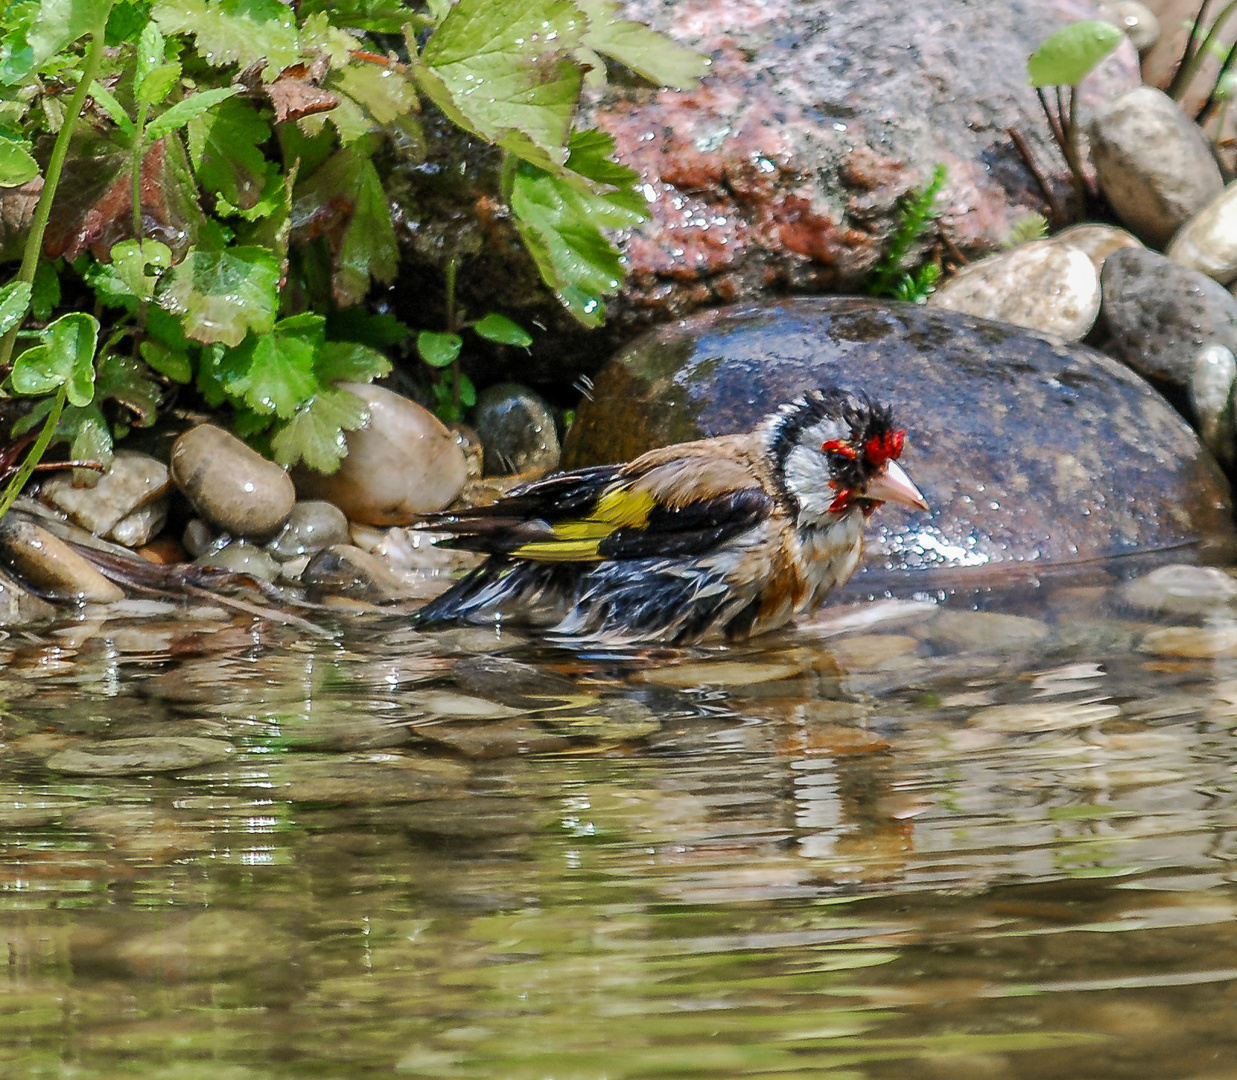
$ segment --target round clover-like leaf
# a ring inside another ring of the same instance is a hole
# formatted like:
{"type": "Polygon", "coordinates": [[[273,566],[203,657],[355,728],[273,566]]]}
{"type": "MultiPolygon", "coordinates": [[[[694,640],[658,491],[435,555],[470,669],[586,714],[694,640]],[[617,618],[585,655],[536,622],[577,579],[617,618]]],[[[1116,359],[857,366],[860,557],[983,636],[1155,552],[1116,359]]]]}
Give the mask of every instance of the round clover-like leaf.
{"type": "Polygon", "coordinates": [[[427,331],[418,332],[416,345],[418,353],[424,362],[434,368],[444,368],[452,364],[460,354],[462,346],[462,340],[458,334],[427,331]]]}
{"type": "Polygon", "coordinates": [[[1028,74],[1031,86],[1077,85],[1110,53],[1116,48],[1124,36],[1123,31],[1111,23],[1095,20],[1074,23],[1061,29],[1048,38],[1028,60],[1028,74]]]}

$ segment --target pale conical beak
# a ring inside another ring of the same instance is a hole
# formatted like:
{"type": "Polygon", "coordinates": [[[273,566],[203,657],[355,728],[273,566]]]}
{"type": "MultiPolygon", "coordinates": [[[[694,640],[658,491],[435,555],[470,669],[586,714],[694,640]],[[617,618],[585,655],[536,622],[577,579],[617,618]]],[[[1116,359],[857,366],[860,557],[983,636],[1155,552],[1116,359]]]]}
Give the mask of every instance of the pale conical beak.
{"type": "Polygon", "coordinates": [[[912,508],[926,511],[930,509],[926,501],[904,470],[895,461],[889,460],[884,466],[866,485],[863,495],[868,499],[896,503],[912,508]]]}

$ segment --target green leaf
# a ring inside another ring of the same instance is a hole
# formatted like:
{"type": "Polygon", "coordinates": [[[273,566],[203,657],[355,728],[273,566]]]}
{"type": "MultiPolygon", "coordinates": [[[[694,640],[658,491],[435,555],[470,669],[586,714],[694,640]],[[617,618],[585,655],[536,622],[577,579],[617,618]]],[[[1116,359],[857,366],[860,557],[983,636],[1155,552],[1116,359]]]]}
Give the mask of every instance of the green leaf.
{"type": "Polygon", "coordinates": [[[1095,20],[1074,23],[1061,29],[1048,38],[1028,60],[1028,74],[1031,86],[1078,85],[1125,37],[1121,29],[1111,23],[1095,20]]]}
{"type": "Polygon", "coordinates": [[[164,61],[166,41],[157,24],[153,20],[147,22],[140,35],[137,46],[134,80],[135,87],[140,88],[142,82],[164,61]]]}
{"type": "Polygon", "coordinates": [[[275,461],[287,468],[299,460],[325,475],[334,472],[347,451],[344,432],[362,427],[369,418],[368,408],[362,400],[352,393],[336,388],[325,388],[303,405],[289,421],[276,431],[272,439],[272,450],[275,461]]]}
{"type": "Polygon", "coordinates": [[[174,382],[187,385],[192,379],[192,369],[189,359],[182,353],[172,351],[162,344],[151,339],[140,343],[139,351],[143,359],[150,368],[174,382]]]}
{"type": "Polygon", "coordinates": [[[233,98],[188,122],[190,159],[200,184],[207,190],[218,194],[240,210],[249,210],[258,203],[267,185],[268,162],[261,148],[270,137],[270,128],[250,103],[233,98]]]}
{"type": "Polygon", "coordinates": [[[148,125],[146,132],[147,138],[152,142],[165,135],[169,134],[205,113],[214,106],[238,93],[238,87],[224,87],[199,91],[175,104],[148,125]]]}
{"type": "Polygon", "coordinates": [[[423,330],[418,333],[416,341],[417,352],[425,363],[434,368],[443,368],[452,364],[460,354],[462,346],[462,340],[459,335],[452,333],[443,333],[423,330]]]}
{"type": "Polygon", "coordinates": [[[142,81],[137,90],[137,99],[152,105],[161,104],[175,85],[179,82],[181,75],[181,67],[179,63],[167,63],[158,66],[142,81]]]}
{"type": "Polygon", "coordinates": [[[0,289],[0,336],[7,333],[22,322],[30,306],[32,294],[32,287],[25,282],[14,281],[0,289]]]}
{"type": "Polygon", "coordinates": [[[476,390],[472,380],[464,373],[460,373],[459,380],[460,404],[466,408],[472,408],[476,403],[476,390]]]}
{"type": "Polygon", "coordinates": [[[105,38],[105,44],[111,47],[123,46],[137,39],[150,18],[150,5],[142,0],[120,0],[112,9],[108,19],[105,38]]]}
{"type": "Polygon", "coordinates": [[[572,135],[572,153],[566,165],[588,179],[614,178],[625,184],[607,192],[586,191],[566,179],[522,162],[515,173],[511,201],[518,229],[542,276],[578,320],[586,326],[599,326],[604,316],[603,295],[617,291],[624,273],[618,253],[601,231],[602,227],[617,228],[637,224],[646,215],[635,187],[636,173],[605,159],[614,142],[609,136],[591,130],[572,135]]]}
{"type": "Polygon", "coordinates": [[[654,83],[681,90],[693,87],[707,71],[710,62],[707,57],[679,45],[668,37],[640,23],[619,18],[621,5],[613,0],[576,0],[576,4],[590,19],[584,38],[585,44],[597,52],[610,57],[654,83]]]}
{"type": "Polygon", "coordinates": [[[412,66],[423,91],[456,122],[491,142],[499,142],[507,131],[519,131],[556,162],[561,162],[582,85],[582,70],[568,56],[581,42],[586,23],[577,7],[567,0],[461,0],[448,13],[412,66]]]}
{"type": "Polygon", "coordinates": [[[369,139],[338,152],[297,189],[293,218],[302,221],[315,221],[325,215],[347,213],[346,224],[329,236],[333,258],[332,292],[337,304],[344,306],[360,302],[368,293],[371,279],[387,283],[394,279],[398,266],[398,250],[385,191],[369,156],[369,139]]]}
{"type": "Polygon", "coordinates": [[[327,115],[339,132],[342,141],[346,146],[362,135],[381,128],[399,127],[419,142],[421,132],[414,115],[419,111],[419,99],[415,85],[395,68],[365,61],[351,61],[345,66],[332,72],[322,87],[340,96],[340,104],[327,115]]]}
{"type": "Polygon", "coordinates": [[[165,34],[192,34],[196,39],[199,53],[206,62],[218,66],[235,63],[245,67],[263,58],[268,62],[262,74],[263,81],[272,82],[288,66],[300,59],[300,42],[293,13],[289,7],[277,0],[158,0],[153,7],[153,16],[165,34]]]}
{"type": "Polygon", "coordinates": [[[410,328],[390,312],[372,313],[361,307],[352,307],[328,313],[326,332],[329,340],[347,343],[356,342],[380,349],[402,346],[411,334],[410,328]]]}
{"type": "Polygon", "coordinates": [[[158,383],[151,379],[144,364],[127,355],[110,352],[99,364],[95,385],[95,393],[98,400],[111,399],[126,407],[134,415],[136,427],[148,427],[155,421],[163,390],[158,383]]]}
{"type": "Polygon", "coordinates": [[[73,460],[98,461],[106,466],[111,464],[113,453],[113,439],[106,420],[98,404],[91,403],[81,407],[68,407],[63,411],[57,429],[56,442],[69,442],[69,455],[73,460]]]}
{"type": "Polygon", "coordinates": [[[41,259],[36,269],[30,303],[31,311],[36,319],[47,320],[60,302],[61,292],[59,275],[55,263],[41,259]]]}
{"type": "Polygon", "coordinates": [[[136,126],[116,97],[102,84],[95,80],[92,84],[90,90],[91,97],[100,105],[129,141],[136,137],[136,126]]]}
{"type": "Polygon", "coordinates": [[[140,242],[133,240],[123,241],[114,245],[110,253],[118,276],[139,299],[146,301],[152,300],[159,277],[171,266],[172,258],[170,249],[160,241],[145,239],[140,242]]]}
{"type": "Polygon", "coordinates": [[[0,37],[0,84],[13,85],[23,82],[34,67],[34,52],[29,43],[29,34],[38,16],[40,6],[37,0],[26,2],[10,3],[4,13],[3,33],[0,37]]]}
{"type": "Polygon", "coordinates": [[[526,348],[532,345],[533,340],[530,334],[513,321],[499,314],[490,313],[478,321],[472,328],[480,337],[496,343],[526,348]]]}
{"type": "Polygon", "coordinates": [[[380,352],[361,343],[326,341],[320,349],[315,362],[315,374],[320,382],[327,385],[339,382],[367,382],[386,375],[392,370],[391,362],[380,352]]]}
{"type": "Polygon", "coordinates": [[[89,404],[94,396],[95,367],[94,362],[100,323],[91,315],[79,312],[71,312],[50,323],[44,332],[44,340],[49,353],[63,365],[66,374],[63,380],[67,385],[67,400],[70,405],[79,407],[89,404]]]}
{"type": "Polygon", "coordinates": [[[278,301],[278,286],[281,275],[279,263],[269,251],[262,248],[241,246],[215,252],[194,250],[165,276],[158,298],[160,305],[168,311],[184,316],[184,331],[188,337],[207,343],[220,342],[233,346],[239,345],[249,331],[259,334],[268,333],[274,325],[278,301]]]}
{"type": "Polygon", "coordinates": [[[323,342],[325,320],[319,315],[303,314],[280,320],[269,333],[249,336],[240,346],[226,354],[220,365],[223,386],[231,396],[240,398],[249,409],[258,414],[274,413],[281,418],[288,419],[320,389],[314,370],[317,353],[323,342]]]}
{"type": "Polygon", "coordinates": [[[19,142],[0,136],[0,187],[14,187],[25,183],[39,175],[40,171],[37,161],[19,142]]]}
{"type": "Polygon", "coordinates": [[[104,28],[113,0],[42,0],[38,14],[28,34],[28,41],[33,54],[33,62],[36,67],[68,45],[94,30],[104,28]]]}

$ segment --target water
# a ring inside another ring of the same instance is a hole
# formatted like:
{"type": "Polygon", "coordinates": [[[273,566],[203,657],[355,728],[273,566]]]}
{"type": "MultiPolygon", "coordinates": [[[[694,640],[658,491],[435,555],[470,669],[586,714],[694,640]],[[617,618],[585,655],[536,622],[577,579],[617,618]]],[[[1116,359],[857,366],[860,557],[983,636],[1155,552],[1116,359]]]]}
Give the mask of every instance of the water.
{"type": "Polygon", "coordinates": [[[1103,573],[1019,589],[841,608],[826,623],[736,648],[612,656],[539,651],[532,643],[465,630],[427,639],[388,615],[324,614],[335,641],[207,607],[82,616],[1,642],[0,939],[8,948],[0,1001],[0,1077],[244,1080],[319,1077],[703,1078],[1218,1078],[1237,1075],[1237,745],[1237,624],[1220,596],[1200,614],[1150,616],[1103,573]]]}

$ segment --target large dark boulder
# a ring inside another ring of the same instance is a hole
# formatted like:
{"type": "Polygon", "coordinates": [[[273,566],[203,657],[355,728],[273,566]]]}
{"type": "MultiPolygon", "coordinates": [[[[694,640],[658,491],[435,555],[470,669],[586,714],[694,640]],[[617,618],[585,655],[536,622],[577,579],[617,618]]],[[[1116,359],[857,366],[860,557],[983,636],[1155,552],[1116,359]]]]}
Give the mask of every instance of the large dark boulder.
{"type": "Polygon", "coordinates": [[[1234,537],[1228,486],[1220,470],[1185,422],[1155,391],[1119,363],[1089,348],[1056,341],[1019,328],[943,310],[853,298],[821,297],[739,306],[696,316],[649,332],[604,366],[579,412],[564,449],[571,468],[627,459],[655,446],[748,429],[780,403],[813,386],[833,384],[864,391],[891,406],[909,434],[902,462],[933,507],[929,515],[885,506],[874,516],[865,573],[939,570],[975,572],[1075,564],[1111,556],[1195,547],[1208,557],[1227,548],[1234,537]]]}

